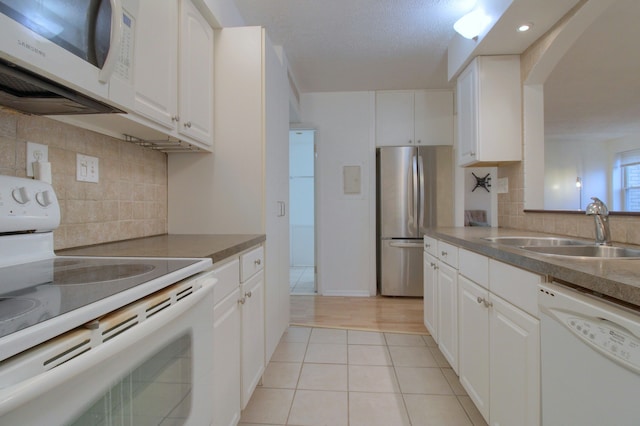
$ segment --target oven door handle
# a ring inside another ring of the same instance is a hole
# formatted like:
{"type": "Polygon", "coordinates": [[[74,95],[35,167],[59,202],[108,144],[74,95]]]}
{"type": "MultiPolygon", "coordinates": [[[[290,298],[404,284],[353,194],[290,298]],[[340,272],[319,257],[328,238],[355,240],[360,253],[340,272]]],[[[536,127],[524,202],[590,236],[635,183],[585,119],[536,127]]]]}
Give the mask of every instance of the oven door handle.
{"type": "MultiPolygon", "coordinates": [[[[0,389],[0,420],[4,421],[4,416],[19,407],[45,395],[49,392],[55,392],[57,387],[93,369],[100,369],[101,364],[114,357],[122,356],[123,352],[148,336],[160,331],[193,309],[213,293],[213,288],[218,279],[210,275],[201,279],[201,287],[195,291],[191,297],[187,297],[169,308],[162,310],[152,317],[143,321],[114,338],[52,369],[4,388],[0,389]]],[[[93,397],[99,395],[102,390],[99,385],[93,389],[86,389],[87,397],[93,397]],[[87,395],[92,392],[96,395],[87,395]]],[[[131,362],[136,361],[130,356],[126,361],[131,362]]],[[[102,383],[108,387],[110,383],[102,383]]],[[[24,362],[33,362],[28,359],[24,362]]],[[[73,416],[74,412],[68,415],[73,416]]]]}

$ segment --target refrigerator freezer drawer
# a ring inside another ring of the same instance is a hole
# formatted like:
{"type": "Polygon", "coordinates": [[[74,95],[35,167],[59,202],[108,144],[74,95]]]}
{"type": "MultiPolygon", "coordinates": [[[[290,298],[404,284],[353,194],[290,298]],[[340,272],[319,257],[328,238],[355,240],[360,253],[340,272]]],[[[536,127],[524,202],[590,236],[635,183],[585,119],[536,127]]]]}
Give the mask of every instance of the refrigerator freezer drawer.
{"type": "Polygon", "coordinates": [[[381,257],[380,278],[381,294],[388,296],[408,296],[423,297],[423,243],[421,239],[415,239],[411,240],[381,240],[381,257]]]}

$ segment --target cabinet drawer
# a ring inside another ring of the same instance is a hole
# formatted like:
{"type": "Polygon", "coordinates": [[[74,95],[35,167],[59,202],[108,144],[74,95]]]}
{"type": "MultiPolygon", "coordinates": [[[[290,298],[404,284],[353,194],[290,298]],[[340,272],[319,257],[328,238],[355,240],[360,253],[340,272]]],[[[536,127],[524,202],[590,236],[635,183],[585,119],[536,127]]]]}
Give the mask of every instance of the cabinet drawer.
{"type": "Polygon", "coordinates": [[[262,246],[261,246],[241,255],[240,260],[241,264],[240,275],[241,282],[244,282],[253,276],[254,274],[263,269],[264,263],[264,250],[262,246]]]}
{"type": "Polygon", "coordinates": [[[219,266],[214,268],[212,272],[214,277],[218,279],[214,293],[214,305],[223,299],[229,294],[238,288],[240,282],[239,275],[239,260],[236,258],[231,261],[225,263],[219,266]]]}
{"type": "Polygon", "coordinates": [[[438,241],[437,250],[437,256],[439,260],[444,262],[456,269],[458,268],[458,247],[455,246],[442,241],[438,241]]]}
{"type": "Polygon", "coordinates": [[[537,297],[538,284],[543,283],[543,276],[491,259],[489,263],[490,285],[490,291],[496,295],[504,299],[533,316],[539,319],[537,297]]]}
{"type": "Polygon", "coordinates": [[[438,255],[437,248],[437,240],[433,238],[428,236],[424,236],[424,251],[430,254],[435,257],[439,256],[438,255]]]}
{"type": "Polygon", "coordinates": [[[460,248],[458,254],[458,265],[459,273],[463,275],[486,289],[489,289],[489,259],[485,256],[460,248]]]}

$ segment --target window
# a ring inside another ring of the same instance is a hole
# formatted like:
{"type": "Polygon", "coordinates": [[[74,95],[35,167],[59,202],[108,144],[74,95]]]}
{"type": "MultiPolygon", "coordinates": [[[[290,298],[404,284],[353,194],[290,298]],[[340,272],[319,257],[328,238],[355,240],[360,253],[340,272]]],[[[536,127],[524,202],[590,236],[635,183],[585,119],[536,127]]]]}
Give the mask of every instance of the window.
{"type": "Polygon", "coordinates": [[[623,201],[625,211],[640,211],[640,150],[632,150],[620,153],[620,162],[622,182],[623,201]]]}

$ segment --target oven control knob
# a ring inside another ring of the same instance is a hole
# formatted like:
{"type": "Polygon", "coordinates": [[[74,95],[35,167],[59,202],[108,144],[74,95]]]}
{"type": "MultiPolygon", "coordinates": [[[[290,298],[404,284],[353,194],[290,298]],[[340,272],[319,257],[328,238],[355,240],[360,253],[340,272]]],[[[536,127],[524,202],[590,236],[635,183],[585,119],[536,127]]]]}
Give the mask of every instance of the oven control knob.
{"type": "Polygon", "coordinates": [[[14,200],[20,204],[25,204],[31,200],[28,194],[27,189],[26,187],[21,187],[13,190],[12,193],[14,200]]]}
{"type": "Polygon", "coordinates": [[[44,190],[46,191],[39,192],[37,193],[35,198],[39,205],[43,206],[41,207],[46,207],[52,204],[52,201],[50,193],[48,190],[44,190]]]}

